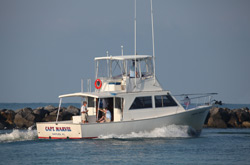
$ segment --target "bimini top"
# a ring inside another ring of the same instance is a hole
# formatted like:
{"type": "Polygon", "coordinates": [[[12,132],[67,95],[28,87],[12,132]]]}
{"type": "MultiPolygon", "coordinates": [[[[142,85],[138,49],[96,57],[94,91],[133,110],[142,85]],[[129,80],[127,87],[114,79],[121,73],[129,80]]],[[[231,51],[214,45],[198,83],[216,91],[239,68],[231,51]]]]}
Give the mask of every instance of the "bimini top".
{"type": "Polygon", "coordinates": [[[62,95],[59,96],[59,98],[72,97],[85,97],[85,96],[89,97],[100,98],[104,98],[113,97],[119,93],[113,92],[102,92],[98,93],[94,92],[83,92],[85,93],[81,92],[77,92],[79,93],[74,93],[62,95]]]}
{"type": "Polygon", "coordinates": [[[135,55],[137,56],[133,55],[126,55],[122,56],[112,56],[100,57],[96,57],[95,60],[130,60],[139,59],[143,59],[152,58],[152,56],[148,55],[135,55]]]}

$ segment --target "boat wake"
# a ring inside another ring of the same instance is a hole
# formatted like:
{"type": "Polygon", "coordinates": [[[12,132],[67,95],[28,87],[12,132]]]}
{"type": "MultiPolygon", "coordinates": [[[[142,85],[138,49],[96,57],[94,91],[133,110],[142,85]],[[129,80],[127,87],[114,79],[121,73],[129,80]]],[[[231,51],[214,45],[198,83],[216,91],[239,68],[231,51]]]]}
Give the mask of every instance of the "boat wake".
{"type": "Polygon", "coordinates": [[[34,140],[37,139],[37,130],[33,130],[30,128],[27,130],[13,130],[12,132],[8,133],[0,134],[0,143],[4,143],[20,141],[34,140]]]}
{"type": "Polygon", "coordinates": [[[158,128],[153,129],[155,130],[149,131],[142,131],[137,133],[133,132],[129,134],[117,135],[113,134],[107,135],[102,135],[97,138],[102,139],[110,139],[114,138],[121,139],[140,138],[186,138],[194,136],[194,130],[188,126],[170,125],[170,126],[158,128]],[[191,135],[190,133],[191,131],[191,135]]]}

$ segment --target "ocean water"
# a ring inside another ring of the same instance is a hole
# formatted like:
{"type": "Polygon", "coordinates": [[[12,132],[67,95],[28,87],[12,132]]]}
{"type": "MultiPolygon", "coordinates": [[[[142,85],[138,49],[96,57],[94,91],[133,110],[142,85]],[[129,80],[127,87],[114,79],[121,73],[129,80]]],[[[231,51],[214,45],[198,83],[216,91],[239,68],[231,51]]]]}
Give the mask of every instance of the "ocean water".
{"type": "Polygon", "coordinates": [[[180,126],[172,125],[167,127],[157,128],[150,132],[145,132],[133,133],[122,135],[113,135],[101,136],[96,139],[72,140],[42,140],[38,139],[36,130],[29,129],[27,130],[0,130],[0,164],[8,165],[17,164],[193,164],[241,164],[249,164],[250,160],[250,129],[211,129],[205,128],[199,137],[193,137],[188,135],[188,126],[180,126]]]}
{"type": "Polygon", "coordinates": [[[77,140],[41,140],[37,139],[36,130],[18,130],[0,131],[0,164],[75,164],[193,164],[235,164],[239,165],[249,164],[250,160],[249,152],[250,150],[250,129],[203,129],[202,134],[198,137],[191,137],[186,133],[187,128],[173,125],[168,127],[158,128],[151,132],[132,133],[127,135],[118,136],[114,135],[104,136],[97,139],[77,140]]]}

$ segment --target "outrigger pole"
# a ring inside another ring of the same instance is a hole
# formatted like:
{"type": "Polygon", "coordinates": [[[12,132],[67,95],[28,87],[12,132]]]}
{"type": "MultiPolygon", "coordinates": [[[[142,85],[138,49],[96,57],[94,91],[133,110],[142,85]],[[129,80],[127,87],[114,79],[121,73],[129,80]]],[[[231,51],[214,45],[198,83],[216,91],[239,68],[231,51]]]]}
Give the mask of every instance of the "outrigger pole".
{"type": "Polygon", "coordinates": [[[153,60],[154,74],[154,84],[155,86],[156,78],[155,71],[156,73],[155,68],[155,54],[154,39],[154,28],[153,17],[153,13],[152,0],[150,0],[151,4],[151,17],[152,31],[152,41],[153,55],[153,60]]]}
{"type": "Polygon", "coordinates": [[[135,5],[134,3],[135,6],[134,13],[135,11],[134,15],[135,13],[134,17],[135,15],[134,20],[134,47],[135,61],[135,88],[136,86],[136,76],[137,78],[136,73],[137,64],[136,59],[136,53],[137,55],[136,50],[136,0],[135,1],[135,5]]]}

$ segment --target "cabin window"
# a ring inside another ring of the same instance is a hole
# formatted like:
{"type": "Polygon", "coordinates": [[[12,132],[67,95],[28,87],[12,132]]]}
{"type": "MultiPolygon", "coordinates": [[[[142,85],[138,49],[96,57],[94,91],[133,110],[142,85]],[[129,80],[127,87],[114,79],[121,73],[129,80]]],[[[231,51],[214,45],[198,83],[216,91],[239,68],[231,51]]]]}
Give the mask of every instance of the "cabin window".
{"type": "Polygon", "coordinates": [[[94,98],[92,97],[88,97],[88,107],[94,107],[94,98]]]}
{"type": "Polygon", "coordinates": [[[157,95],[159,96],[155,96],[155,106],[156,108],[161,107],[177,106],[177,104],[174,100],[170,95],[157,95]]]}
{"type": "Polygon", "coordinates": [[[152,108],[152,98],[151,96],[147,96],[145,97],[136,97],[133,103],[130,108],[130,110],[135,109],[141,109],[148,108],[152,108]]]}

